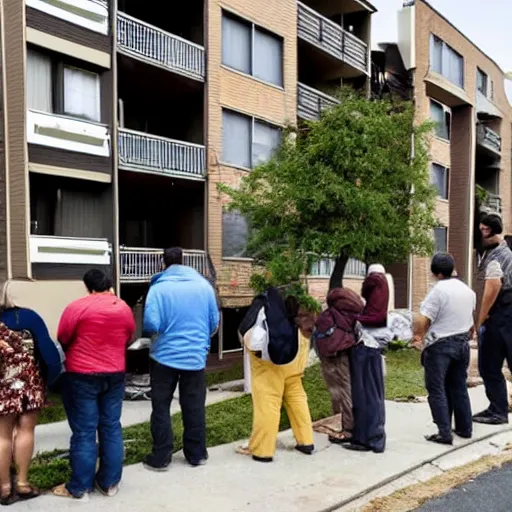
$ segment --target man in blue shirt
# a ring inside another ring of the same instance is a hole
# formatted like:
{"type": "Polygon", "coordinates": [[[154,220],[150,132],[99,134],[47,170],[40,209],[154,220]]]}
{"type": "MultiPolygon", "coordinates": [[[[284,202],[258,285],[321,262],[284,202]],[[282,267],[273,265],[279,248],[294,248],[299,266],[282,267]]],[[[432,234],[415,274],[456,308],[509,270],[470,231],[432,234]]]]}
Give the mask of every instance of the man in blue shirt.
{"type": "Polygon", "coordinates": [[[209,282],[193,268],[183,265],[183,252],[181,248],[169,248],[164,251],[165,270],[153,277],[146,300],[144,315],[144,332],[154,337],[150,353],[151,359],[151,391],[152,403],[151,430],[153,441],[152,453],[147,456],[144,463],[147,470],[166,471],[171,463],[173,448],[173,437],[170,413],[171,402],[178,383],[184,428],[183,443],[185,457],[192,466],[204,465],[208,457],[205,436],[205,406],[206,392],[205,371],[206,361],[210,346],[210,340],[218,328],[219,314],[215,293],[209,282]]]}

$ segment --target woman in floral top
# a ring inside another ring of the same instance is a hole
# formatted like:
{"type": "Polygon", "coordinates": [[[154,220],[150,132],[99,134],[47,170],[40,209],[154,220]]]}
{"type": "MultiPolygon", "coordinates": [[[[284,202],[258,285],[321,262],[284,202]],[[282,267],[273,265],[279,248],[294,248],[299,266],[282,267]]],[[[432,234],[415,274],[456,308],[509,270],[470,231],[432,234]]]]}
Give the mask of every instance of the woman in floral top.
{"type": "Polygon", "coordinates": [[[61,352],[50,337],[46,326],[40,315],[29,309],[15,307],[11,301],[6,299],[5,284],[3,305],[0,306],[0,505],[10,505],[16,501],[30,499],[39,495],[38,491],[28,483],[28,471],[34,448],[34,433],[38,420],[39,412],[45,405],[45,387],[55,385],[63,369],[61,352]],[[16,482],[10,469],[13,459],[17,470],[16,482]]]}

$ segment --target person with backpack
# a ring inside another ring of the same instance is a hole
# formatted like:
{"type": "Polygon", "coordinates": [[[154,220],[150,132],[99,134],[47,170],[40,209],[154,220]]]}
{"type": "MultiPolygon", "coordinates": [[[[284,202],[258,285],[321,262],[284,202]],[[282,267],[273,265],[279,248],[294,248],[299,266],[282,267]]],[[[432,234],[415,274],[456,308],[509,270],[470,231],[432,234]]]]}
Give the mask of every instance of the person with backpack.
{"type": "Polygon", "coordinates": [[[350,349],[356,345],[355,325],[358,316],[363,310],[364,305],[359,295],[350,289],[342,288],[337,288],[328,293],[327,300],[327,309],[321,313],[316,322],[314,336],[315,348],[320,360],[322,374],[331,397],[332,407],[334,415],[341,414],[341,430],[337,432],[333,431],[327,432],[329,441],[336,444],[343,444],[351,441],[354,422],[352,406],[350,359],[350,349]]]}
{"type": "Polygon", "coordinates": [[[306,392],[303,387],[302,379],[309,355],[309,340],[312,330],[312,322],[307,312],[301,310],[295,298],[289,297],[285,300],[277,288],[270,288],[263,294],[255,298],[239,329],[239,333],[249,353],[252,382],[253,424],[252,433],[248,444],[237,449],[239,454],[251,456],[256,461],[266,463],[273,461],[277,441],[282,405],[286,409],[296,441],[296,450],[306,455],[310,455],[314,452],[313,430],[306,392]]]}

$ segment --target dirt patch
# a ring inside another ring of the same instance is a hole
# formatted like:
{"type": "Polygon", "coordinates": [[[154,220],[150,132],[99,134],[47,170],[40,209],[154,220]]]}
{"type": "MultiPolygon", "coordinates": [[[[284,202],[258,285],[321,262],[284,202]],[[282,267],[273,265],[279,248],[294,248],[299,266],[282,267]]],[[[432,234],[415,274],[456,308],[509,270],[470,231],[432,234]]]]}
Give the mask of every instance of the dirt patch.
{"type": "Polygon", "coordinates": [[[361,512],[410,512],[415,510],[428,501],[443,495],[455,488],[482,474],[512,461],[512,453],[510,445],[505,452],[496,456],[487,456],[480,459],[465,466],[447,471],[440,475],[426,482],[416,484],[400,490],[387,497],[377,498],[361,509],[361,512]]]}

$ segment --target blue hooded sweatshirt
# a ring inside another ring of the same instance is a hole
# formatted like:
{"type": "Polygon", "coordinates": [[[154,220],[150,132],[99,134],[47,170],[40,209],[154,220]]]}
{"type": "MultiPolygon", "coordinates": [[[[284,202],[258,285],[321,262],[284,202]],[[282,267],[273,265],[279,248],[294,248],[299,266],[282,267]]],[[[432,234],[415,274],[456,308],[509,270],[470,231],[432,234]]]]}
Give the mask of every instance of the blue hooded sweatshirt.
{"type": "Polygon", "coordinates": [[[219,312],[214,290],[208,281],[192,267],[178,265],[173,265],[161,273],[153,277],[146,300],[144,315],[144,333],[156,336],[151,348],[151,358],[161,364],[175,369],[195,371],[205,369],[206,360],[210,347],[210,339],[218,327],[219,321],[219,312]]]}

